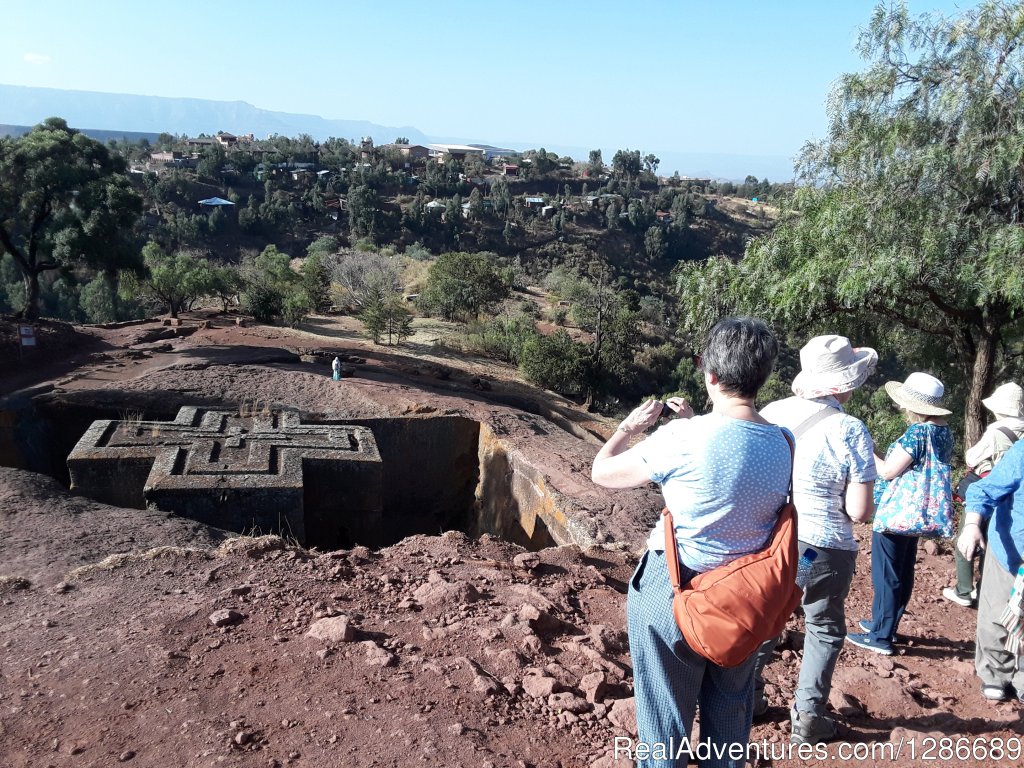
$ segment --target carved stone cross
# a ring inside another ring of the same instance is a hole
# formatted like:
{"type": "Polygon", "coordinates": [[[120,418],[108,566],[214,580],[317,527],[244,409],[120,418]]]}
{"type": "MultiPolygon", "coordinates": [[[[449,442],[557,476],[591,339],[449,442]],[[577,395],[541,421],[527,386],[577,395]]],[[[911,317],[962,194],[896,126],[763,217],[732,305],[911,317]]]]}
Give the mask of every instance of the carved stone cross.
{"type": "Polygon", "coordinates": [[[304,423],[296,413],[285,411],[249,415],[227,410],[183,406],[173,422],[120,420],[94,421],[67,458],[73,491],[103,502],[120,506],[160,508],[226,530],[250,533],[281,533],[309,546],[336,548],[361,543],[373,546],[381,531],[383,471],[380,456],[373,435],[366,427],[332,424],[304,423]]]}

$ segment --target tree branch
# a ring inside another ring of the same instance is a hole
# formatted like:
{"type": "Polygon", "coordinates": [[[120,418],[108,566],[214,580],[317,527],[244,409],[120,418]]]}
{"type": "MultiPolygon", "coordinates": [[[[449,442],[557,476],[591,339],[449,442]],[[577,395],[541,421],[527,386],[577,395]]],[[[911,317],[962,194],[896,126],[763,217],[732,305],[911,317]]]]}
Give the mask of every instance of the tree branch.
{"type": "Polygon", "coordinates": [[[9,233],[5,227],[0,226],[0,244],[5,252],[9,253],[27,275],[30,269],[28,261],[23,253],[14,244],[9,233]]]}

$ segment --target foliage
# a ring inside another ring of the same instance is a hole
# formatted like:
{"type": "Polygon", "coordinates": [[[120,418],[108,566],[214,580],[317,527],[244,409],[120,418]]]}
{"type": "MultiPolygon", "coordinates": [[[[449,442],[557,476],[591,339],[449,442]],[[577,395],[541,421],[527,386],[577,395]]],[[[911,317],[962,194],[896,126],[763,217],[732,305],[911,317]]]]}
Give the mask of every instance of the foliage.
{"type": "Polygon", "coordinates": [[[25,312],[31,318],[39,314],[39,277],[43,272],[81,263],[97,268],[111,270],[138,265],[138,253],[132,239],[132,232],[141,210],[141,200],[131,187],[123,158],[113,154],[102,144],[72,129],[61,118],[49,118],[23,136],[0,138],[0,252],[10,255],[23,274],[25,286],[25,312]]]}
{"type": "Polygon", "coordinates": [[[667,251],[667,243],[663,232],[660,226],[655,225],[649,227],[645,233],[644,238],[644,246],[648,257],[653,260],[659,260],[664,257],[667,251]]]}
{"type": "Polygon", "coordinates": [[[373,240],[378,233],[380,221],[380,212],[378,195],[371,186],[363,184],[351,187],[347,199],[350,231],[357,237],[367,237],[373,240]]]}
{"type": "Polygon", "coordinates": [[[388,290],[382,283],[375,283],[369,290],[359,316],[364,325],[364,330],[375,344],[380,344],[382,338],[386,336],[388,345],[399,344],[405,339],[412,335],[412,315],[406,308],[400,294],[388,290]]]}
{"type": "Polygon", "coordinates": [[[613,157],[612,166],[613,174],[618,178],[622,180],[631,180],[637,178],[643,168],[640,150],[618,150],[613,157]]]}
{"type": "Polygon", "coordinates": [[[525,343],[537,335],[532,318],[523,314],[518,315],[502,315],[489,319],[483,323],[471,328],[468,334],[469,343],[488,356],[517,365],[520,363],[525,343]]]}
{"type": "MultiPolygon", "coordinates": [[[[1024,228],[1020,227],[1024,200],[1024,172],[1021,122],[1024,100],[1019,78],[1024,64],[1024,19],[1017,4],[992,1],[952,19],[930,14],[913,20],[903,6],[877,8],[858,46],[868,65],[864,72],[844,76],[831,97],[829,137],[806,146],[798,163],[803,182],[781,224],[771,235],[753,241],[739,265],[718,258],[701,267],[684,266],[677,281],[685,311],[684,329],[693,331],[721,313],[738,310],[761,313],[795,335],[865,329],[884,345],[896,331],[938,339],[946,346],[946,361],[933,370],[954,390],[966,389],[966,443],[979,439],[983,414],[980,399],[993,388],[997,366],[1009,339],[1019,337],[1019,318],[1024,308],[1024,228]]],[[[935,360],[907,358],[907,371],[924,367],[935,360]]]]}
{"type": "Polygon", "coordinates": [[[358,308],[363,306],[373,291],[380,290],[386,293],[392,293],[401,290],[400,274],[401,268],[398,257],[375,250],[371,251],[344,251],[334,257],[330,270],[331,278],[342,290],[339,303],[352,307],[358,308]]]}
{"type": "Polygon", "coordinates": [[[493,254],[485,253],[448,252],[439,256],[430,269],[426,287],[419,299],[419,306],[429,313],[437,314],[447,320],[472,319],[487,307],[509,296],[509,287],[492,262],[493,254]]]}
{"type": "Polygon", "coordinates": [[[639,303],[634,293],[629,295],[615,288],[610,281],[610,272],[605,265],[596,264],[591,266],[590,275],[580,275],[568,280],[562,290],[566,291],[565,298],[571,302],[569,317],[577,326],[591,334],[590,354],[591,394],[622,388],[631,377],[636,350],[640,342],[639,316],[636,310],[639,303]]]}
{"type": "Polygon", "coordinates": [[[211,277],[210,294],[217,297],[221,301],[223,311],[227,312],[230,306],[238,304],[240,295],[245,287],[245,282],[242,274],[238,266],[226,264],[218,266],[211,267],[211,277]]]}
{"type": "Polygon", "coordinates": [[[425,261],[433,259],[434,257],[430,250],[425,247],[422,242],[417,242],[405,249],[404,254],[408,258],[421,261],[425,261]]]}
{"type": "Polygon", "coordinates": [[[307,255],[310,256],[318,255],[326,257],[334,254],[338,250],[339,244],[338,238],[333,235],[322,235],[313,241],[307,248],[307,255]]]}
{"type": "Polygon", "coordinates": [[[308,309],[314,311],[326,311],[331,307],[330,286],[330,269],[327,258],[321,251],[314,251],[304,260],[300,269],[300,275],[308,309]]]}
{"type": "Polygon", "coordinates": [[[82,288],[79,295],[80,308],[88,323],[105,323],[119,320],[117,289],[107,275],[99,274],[82,288]]]}
{"type": "Polygon", "coordinates": [[[291,258],[270,244],[257,256],[248,255],[243,261],[241,269],[244,285],[241,298],[243,307],[259,322],[272,322],[280,319],[292,325],[298,324],[311,307],[300,275],[291,268],[291,258]]]}
{"type": "Polygon", "coordinates": [[[565,331],[560,329],[548,336],[537,334],[526,339],[521,348],[520,370],[527,379],[541,387],[564,393],[578,393],[584,389],[589,378],[588,353],[586,346],[578,342],[573,341],[565,331]]]}
{"type": "Polygon", "coordinates": [[[142,274],[126,273],[122,282],[122,289],[127,297],[151,301],[166,306],[171,317],[177,317],[179,312],[190,309],[196,300],[213,293],[213,273],[206,259],[199,253],[189,250],[168,254],[157,243],[149,242],[144,247],[142,253],[145,270],[142,274]]]}

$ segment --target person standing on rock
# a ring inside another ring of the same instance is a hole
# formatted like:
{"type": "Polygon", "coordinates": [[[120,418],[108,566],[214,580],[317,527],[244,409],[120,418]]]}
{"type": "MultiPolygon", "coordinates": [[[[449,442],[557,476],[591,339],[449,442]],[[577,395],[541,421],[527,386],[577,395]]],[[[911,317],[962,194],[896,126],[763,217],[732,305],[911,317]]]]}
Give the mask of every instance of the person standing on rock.
{"type": "MultiPolygon", "coordinates": [[[[965,451],[966,464],[976,480],[986,476],[1015,442],[1024,435],[1024,390],[1016,383],[1006,383],[996,388],[992,395],[982,400],[983,405],[995,415],[995,421],[988,426],[978,442],[965,451]]],[[[956,587],[947,587],[942,590],[943,597],[960,606],[969,607],[975,604],[978,593],[974,577],[974,564],[972,560],[965,560],[956,547],[954,551],[957,580],[956,587]]],[[[960,533],[964,530],[965,515],[960,516],[960,533]]],[[[957,489],[959,494],[965,493],[965,480],[957,489]]],[[[983,564],[979,563],[979,583],[983,564]]]]}
{"type": "MultiPolygon", "coordinates": [[[[868,522],[874,509],[872,494],[876,472],[873,441],[863,421],[845,413],[843,407],[876,367],[878,354],[871,348],[853,348],[846,337],[835,335],[813,337],[800,351],[801,370],[791,385],[796,396],[768,404],[760,413],[765,419],[791,430],[796,438],[793,480],[794,502],[798,512],[798,552],[816,552],[802,598],[806,630],[798,685],[791,713],[791,742],[814,744],[836,737],[836,724],[826,713],[834,670],[846,636],[845,602],[855,573],[858,546],[853,531],[853,522],[868,522]]],[[[773,653],[778,638],[766,642],[758,654],[755,685],[754,715],[761,715],[768,709],[761,672],[773,653]]]]}
{"type": "Polygon", "coordinates": [[[334,381],[339,381],[341,377],[341,363],[340,358],[336,356],[333,360],[332,364],[333,378],[334,381]]]}
{"type": "MultiPolygon", "coordinates": [[[[655,399],[642,404],[625,418],[595,458],[592,471],[593,482],[608,488],[634,488],[654,481],[660,485],[673,518],[683,581],[762,549],[770,537],[788,493],[792,465],[789,441],[783,430],[761,418],[754,406],[756,395],[772,371],[778,351],[778,342],[764,323],[753,318],[725,318],[711,329],[698,363],[713,406],[710,414],[697,417],[683,398],[670,398],[666,405],[679,416],[630,449],[629,441],[657,422],[664,406],[655,399]]],[[[640,761],[643,766],[685,766],[688,758],[672,749],[688,741],[696,709],[700,707],[700,742],[726,749],[739,744],[745,757],[737,760],[726,753],[702,766],[744,766],[752,719],[754,654],[736,667],[720,667],[692,650],[683,637],[673,616],[673,595],[664,548],[666,540],[662,517],[650,536],[646,550],[630,582],[626,602],[639,740],[667,758],[640,761]]]]}
{"type": "Polygon", "coordinates": [[[1007,614],[1015,579],[1024,551],[1024,441],[1017,441],[1004,455],[989,475],[967,488],[963,528],[957,541],[957,549],[968,562],[981,547],[986,550],[978,603],[975,662],[976,672],[982,684],[981,692],[984,698],[996,702],[1005,701],[1010,698],[1012,687],[1017,699],[1024,703],[1024,665],[1019,654],[1009,652],[1005,647],[1008,636],[1007,622],[1010,618],[1007,614]],[[987,544],[983,531],[986,521],[988,530],[987,544]]]}

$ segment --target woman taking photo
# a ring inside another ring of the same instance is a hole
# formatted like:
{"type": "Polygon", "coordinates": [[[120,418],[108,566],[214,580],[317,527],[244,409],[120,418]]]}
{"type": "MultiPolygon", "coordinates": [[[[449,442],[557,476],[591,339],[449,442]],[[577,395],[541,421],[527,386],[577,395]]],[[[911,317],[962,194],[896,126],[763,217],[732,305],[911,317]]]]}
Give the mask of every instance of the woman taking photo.
{"type": "MultiPolygon", "coordinates": [[[[772,371],[779,346],[764,322],[750,318],[725,318],[710,331],[698,363],[713,407],[710,414],[697,417],[682,398],[669,398],[667,405],[679,416],[630,449],[628,442],[658,421],[663,403],[651,400],[630,413],[594,459],[593,482],[608,488],[633,488],[653,481],[660,485],[673,519],[683,581],[764,548],[787,496],[793,458],[784,431],[764,420],[755,409],[756,395],[772,371]]],[[[676,755],[680,743],[689,737],[697,706],[701,712],[701,740],[723,748],[741,744],[744,758],[736,760],[720,750],[722,758],[701,762],[706,766],[744,766],[752,716],[754,654],[737,667],[725,668],[706,660],[687,645],[673,617],[673,594],[665,554],[665,534],[660,520],[630,583],[627,601],[629,640],[633,664],[639,740],[663,757],[640,762],[647,766],[686,766],[687,755],[676,755]]]]}

